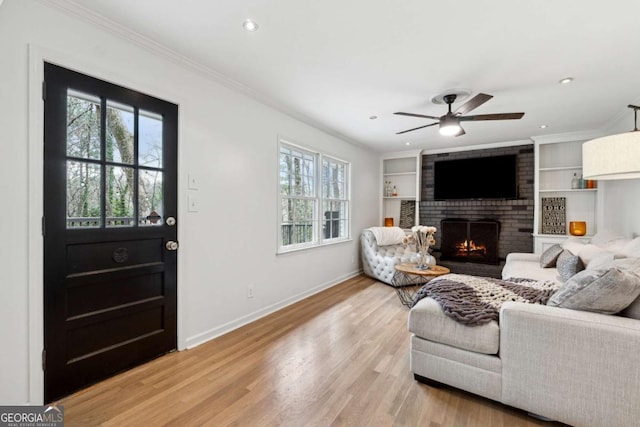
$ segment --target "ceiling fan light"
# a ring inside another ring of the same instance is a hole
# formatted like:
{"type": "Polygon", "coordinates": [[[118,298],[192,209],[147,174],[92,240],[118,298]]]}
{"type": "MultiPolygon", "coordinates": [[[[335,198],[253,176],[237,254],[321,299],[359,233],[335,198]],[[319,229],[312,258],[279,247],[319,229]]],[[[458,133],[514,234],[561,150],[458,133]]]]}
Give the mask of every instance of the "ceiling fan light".
{"type": "Polygon", "coordinates": [[[458,121],[454,118],[445,117],[440,121],[439,130],[440,134],[444,136],[452,136],[456,135],[461,131],[461,127],[458,121]]]}

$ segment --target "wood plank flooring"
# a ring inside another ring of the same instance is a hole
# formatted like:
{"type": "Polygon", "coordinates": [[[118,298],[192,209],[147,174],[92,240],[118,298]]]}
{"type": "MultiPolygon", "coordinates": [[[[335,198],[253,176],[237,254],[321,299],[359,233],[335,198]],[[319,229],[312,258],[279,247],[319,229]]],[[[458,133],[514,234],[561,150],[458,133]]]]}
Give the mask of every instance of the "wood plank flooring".
{"type": "Polygon", "coordinates": [[[449,426],[556,426],[560,424],[539,421],[518,410],[449,387],[433,388],[415,381],[409,369],[409,334],[406,328],[408,309],[401,305],[393,289],[365,276],[358,276],[255,322],[190,350],[170,354],[81,391],[58,402],[65,406],[65,426],[400,426],[444,427],[449,426]]]}

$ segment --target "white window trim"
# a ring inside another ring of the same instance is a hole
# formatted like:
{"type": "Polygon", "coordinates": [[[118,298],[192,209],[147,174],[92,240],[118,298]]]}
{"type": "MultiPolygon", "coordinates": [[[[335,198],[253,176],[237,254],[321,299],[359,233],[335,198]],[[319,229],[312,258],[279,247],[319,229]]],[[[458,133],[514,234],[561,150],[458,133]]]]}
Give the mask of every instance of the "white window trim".
{"type": "Polygon", "coordinates": [[[351,241],[351,212],[352,208],[351,191],[351,162],[338,158],[338,157],[323,153],[305,146],[291,142],[287,139],[279,137],[278,141],[277,150],[277,208],[277,254],[281,254],[341,243],[351,241]],[[314,174],[314,184],[316,191],[313,198],[316,202],[316,209],[314,216],[317,224],[314,231],[314,237],[312,241],[304,243],[283,246],[282,237],[282,218],[281,207],[283,198],[280,189],[280,152],[282,146],[294,148],[313,155],[315,163],[314,174]],[[346,191],[345,191],[347,206],[347,214],[346,235],[342,237],[331,238],[327,239],[323,238],[322,225],[324,221],[323,215],[321,215],[323,202],[322,191],[322,167],[323,159],[327,159],[331,161],[343,163],[346,167],[345,176],[346,191]]]}

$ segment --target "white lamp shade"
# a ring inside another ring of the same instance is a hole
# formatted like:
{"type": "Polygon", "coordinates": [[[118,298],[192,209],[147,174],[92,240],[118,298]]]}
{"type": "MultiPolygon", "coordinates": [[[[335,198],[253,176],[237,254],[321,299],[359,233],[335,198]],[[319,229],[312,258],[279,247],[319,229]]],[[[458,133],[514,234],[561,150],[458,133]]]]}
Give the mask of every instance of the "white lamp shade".
{"type": "Polygon", "coordinates": [[[626,179],[640,178],[640,132],[636,131],[599,138],[585,142],[582,146],[583,175],[584,179],[603,180],[626,179]]]}

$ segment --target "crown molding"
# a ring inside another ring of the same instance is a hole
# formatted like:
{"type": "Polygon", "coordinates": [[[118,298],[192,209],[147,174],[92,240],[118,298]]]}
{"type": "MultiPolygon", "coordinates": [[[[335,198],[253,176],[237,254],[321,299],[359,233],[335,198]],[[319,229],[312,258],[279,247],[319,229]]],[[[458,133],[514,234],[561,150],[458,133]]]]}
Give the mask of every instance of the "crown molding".
{"type": "Polygon", "coordinates": [[[520,140],[501,142],[495,143],[477,144],[473,145],[456,147],[425,150],[422,151],[422,154],[426,155],[430,155],[446,153],[469,151],[487,149],[510,147],[521,145],[529,145],[533,143],[529,138],[525,140],[520,140]]]}
{"type": "Polygon", "coordinates": [[[561,133],[544,135],[536,136],[532,136],[531,139],[537,144],[542,144],[555,143],[575,141],[585,141],[600,137],[604,135],[602,130],[597,129],[595,130],[581,131],[561,133]]]}
{"type": "Polygon", "coordinates": [[[339,139],[369,151],[375,151],[372,147],[351,138],[305,115],[293,110],[268,96],[201,63],[183,55],[172,49],[99,14],[88,9],[71,0],[35,0],[42,4],[56,9],[67,15],[106,31],[111,34],[175,64],[189,71],[197,73],[207,79],[243,94],[262,104],[270,107],[288,116],[339,139]]]}

